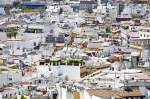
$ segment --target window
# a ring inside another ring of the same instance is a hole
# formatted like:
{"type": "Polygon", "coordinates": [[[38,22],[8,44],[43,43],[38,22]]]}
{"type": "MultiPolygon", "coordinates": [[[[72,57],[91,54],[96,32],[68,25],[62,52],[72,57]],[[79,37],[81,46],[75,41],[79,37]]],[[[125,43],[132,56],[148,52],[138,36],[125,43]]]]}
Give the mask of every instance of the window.
{"type": "Polygon", "coordinates": [[[41,80],[39,80],[38,83],[41,84],[41,80]]]}
{"type": "Polygon", "coordinates": [[[35,43],[34,41],[33,46],[36,46],[36,42],[35,43]]]}
{"type": "Polygon", "coordinates": [[[10,94],[10,97],[12,97],[12,94],[10,94]]]}

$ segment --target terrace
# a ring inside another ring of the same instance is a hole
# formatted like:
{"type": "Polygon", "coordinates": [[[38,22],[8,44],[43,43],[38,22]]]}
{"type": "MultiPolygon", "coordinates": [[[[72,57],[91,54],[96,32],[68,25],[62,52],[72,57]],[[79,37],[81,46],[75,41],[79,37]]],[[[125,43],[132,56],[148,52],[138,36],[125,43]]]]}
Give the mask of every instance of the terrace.
{"type": "Polygon", "coordinates": [[[79,59],[73,59],[63,60],[59,59],[55,60],[57,59],[53,60],[55,59],[50,59],[50,65],[55,66],[61,65],[74,66],[80,66],[81,64],[81,66],[85,64],[85,62],[83,60],[79,59]]]}

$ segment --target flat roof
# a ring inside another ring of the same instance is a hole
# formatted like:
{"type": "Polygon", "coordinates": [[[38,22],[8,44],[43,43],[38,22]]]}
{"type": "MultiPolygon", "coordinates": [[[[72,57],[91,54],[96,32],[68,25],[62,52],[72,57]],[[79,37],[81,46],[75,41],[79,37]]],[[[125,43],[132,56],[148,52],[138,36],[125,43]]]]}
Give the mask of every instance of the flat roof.
{"type": "Polygon", "coordinates": [[[28,27],[30,29],[44,29],[44,25],[34,24],[29,24],[28,27]]]}
{"type": "Polygon", "coordinates": [[[86,91],[92,96],[94,95],[95,96],[104,97],[108,97],[112,96],[116,98],[121,98],[121,99],[125,97],[133,97],[140,96],[138,97],[143,96],[144,96],[139,90],[127,91],[123,91],[119,90],[121,91],[113,90],[109,90],[103,89],[105,90],[101,89],[90,89],[86,91]]]}

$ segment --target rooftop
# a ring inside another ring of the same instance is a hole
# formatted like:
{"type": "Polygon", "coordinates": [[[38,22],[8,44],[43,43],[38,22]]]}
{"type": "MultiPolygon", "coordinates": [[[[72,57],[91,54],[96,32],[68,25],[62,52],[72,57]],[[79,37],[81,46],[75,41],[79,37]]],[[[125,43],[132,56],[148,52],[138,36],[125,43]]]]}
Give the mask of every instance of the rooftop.
{"type": "Polygon", "coordinates": [[[144,97],[144,93],[143,95],[139,90],[128,91],[124,91],[110,90],[95,89],[89,89],[88,91],[87,89],[88,93],[92,96],[105,97],[112,97],[112,96],[118,99],[121,99],[127,97],[144,97]]]}

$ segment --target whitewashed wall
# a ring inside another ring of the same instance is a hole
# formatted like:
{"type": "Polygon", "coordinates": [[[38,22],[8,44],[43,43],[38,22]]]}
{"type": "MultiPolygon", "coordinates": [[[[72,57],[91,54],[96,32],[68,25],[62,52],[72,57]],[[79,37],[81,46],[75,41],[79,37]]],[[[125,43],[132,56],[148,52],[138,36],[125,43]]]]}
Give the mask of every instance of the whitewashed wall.
{"type": "Polygon", "coordinates": [[[61,73],[63,77],[67,77],[66,76],[70,79],[68,80],[79,80],[80,78],[80,66],[68,66],[63,65],[59,66],[51,66],[51,69],[54,74],[57,75],[60,73],[61,73]]]}

